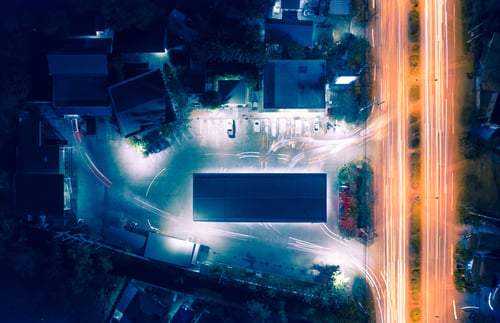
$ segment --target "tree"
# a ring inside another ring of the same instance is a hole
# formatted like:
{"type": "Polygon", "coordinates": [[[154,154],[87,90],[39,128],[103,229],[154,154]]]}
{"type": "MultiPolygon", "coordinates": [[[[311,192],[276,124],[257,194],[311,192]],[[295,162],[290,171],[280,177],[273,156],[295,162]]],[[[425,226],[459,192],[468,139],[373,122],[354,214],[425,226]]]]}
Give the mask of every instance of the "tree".
{"type": "Polygon", "coordinates": [[[212,109],[220,107],[222,103],[222,99],[220,94],[218,92],[214,91],[206,91],[201,98],[201,104],[206,108],[212,109]]]}
{"type": "Polygon", "coordinates": [[[122,31],[128,29],[135,28],[141,30],[143,30],[150,26],[156,19],[163,16],[163,10],[150,0],[103,0],[101,6],[101,14],[116,32],[122,31]]]}
{"type": "Polygon", "coordinates": [[[268,306],[257,301],[253,299],[245,303],[247,310],[248,314],[251,319],[254,319],[259,322],[268,322],[271,316],[271,312],[268,307],[268,306]]]}

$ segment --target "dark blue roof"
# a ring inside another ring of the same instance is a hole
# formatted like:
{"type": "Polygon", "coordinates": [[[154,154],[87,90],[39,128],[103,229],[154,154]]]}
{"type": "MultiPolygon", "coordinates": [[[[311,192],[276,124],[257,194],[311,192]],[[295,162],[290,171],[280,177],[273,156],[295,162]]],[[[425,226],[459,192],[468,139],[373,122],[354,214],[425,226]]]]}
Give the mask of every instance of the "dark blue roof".
{"type": "Polygon", "coordinates": [[[116,32],[113,41],[113,52],[120,53],[161,53],[165,52],[166,46],[166,22],[161,21],[151,25],[146,30],[132,29],[116,32]]]}
{"type": "Polygon", "coordinates": [[[264,68],[264,109],[325,109],[325,60],[277,60],[275,61],[269,61],[264,68]]]}
{"type": "Polygon", "coordinates": [[[332,15],[350,15],[351,13],[351,0],[328,0],[330,1],[329,10],[329,14],[332,15]]]}
{"type": "Polygon", "coordinates": [[[53,216],[63,216],[64,212],[64,178],[62,174],[16,174],[14,187],[15,195],[15,205],[16,215],[23,217],[29,215],[36,216],[40,215],[53,216]]]}
{"type": "Polygon", "coordinates": [[[271,43],[279,43],[277,44],[285,43],[290,40],[295,41],[301,45],[308,47],[312,45],[313,33],[313,25],[312,21],[286,21],[274,19],[267,19],[265,27],[265,41],[271,43]]]}
{"type": "Polygon", "coordinates": [[[54,88],[54,97],[53,102],[56,107],[67,106],[99,106],[103,107],[109,105],[109,101],[107,89],[108,83],[107,76],[91,76],[69,75],[61,75],[59,76],[55,76],[53,84],[54,88]]]}
{"type": "Polygon", "coordinates": [[[104,76],[108,75],[107,54],[48,54],[49,73],[51,76],[62,75],[73,75],[104,76]]]}
{"type": "Polygon", "coordinates": [[[174,111],[167,93],[165,85],[160,69],[145,73],[112,86],[108,89],[115,114],[121,134],[126,137],[151,128],[158,126],[163,122],[170,122],[176,119],[174,111]]]}
{"type": "Polygon", "coordinates": [[[247,91],[247,86],[245,80],[218,80],[218,91],[222,98],[222,104],[228,104],[241,105],[246,103],[247,91]]]}
{"type": "Polygon", "coordinates": [[[326,222],[327,192],[327,181],[326,174],[322,173],[301,174],[293,173],[194,173],[193,177],[193,221],[229,222],[326,222]]]}

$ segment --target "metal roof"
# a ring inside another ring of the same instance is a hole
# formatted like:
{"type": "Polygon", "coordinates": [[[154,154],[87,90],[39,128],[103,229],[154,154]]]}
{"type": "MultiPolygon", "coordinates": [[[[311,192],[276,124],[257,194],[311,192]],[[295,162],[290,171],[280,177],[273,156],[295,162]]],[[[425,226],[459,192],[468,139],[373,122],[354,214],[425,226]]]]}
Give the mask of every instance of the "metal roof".
{"type": "Polygon", "coordinates": [[[325,173],[223,173],[194,173],[193,178],[193,221],[223,222],[326,222],[326,211],[327,201],[326,194],[327,182],[325,173]]]}
{"type": "Polygon", "coordinates": [[[190,267],[194,251],[195,244],[191,242],[167,236],[155,233],[149,233],[147,239],[146,248],[144,256],[151,259],[183,267],[190,267]]]}
{"type": "Polygon", "coordinates": [[[264,109],[325,109],[325,68],[326,64],[325,60],[271,60],[264,67],[264,109]]]}
{"type": "Polygon", "coordinates": [[[64,212],[64,178],[62,174],[16,174],[14,189],[16,214],[21,217],[29,215],[36,216],[40,215],[53,216],[63,216],[64,212]]]}
{"type": "Polygon", "coordinates": [[[107,54],[48,54],[49,76],[60,75],[95,75],[108,76],[107,54]]]}
{"type": "Polygon", "coordinates": [[[275,43],[285,43],[290,40],[292,40],[305,47],[312,46],[313,36],[313,25],[312,21],[287,21],[275,19],[267,19],[265,26],[265,38],[266,42],[275,43]]]}
{"type": "Polygon", "coordinates": [[[174,121],[176,117],[167,92],[161,71],[157,70],[151,71],[119,83],[108,88],[112,104],[121,134],[126,137],[147,129],[154,128],[164,122],[174,121]]]}

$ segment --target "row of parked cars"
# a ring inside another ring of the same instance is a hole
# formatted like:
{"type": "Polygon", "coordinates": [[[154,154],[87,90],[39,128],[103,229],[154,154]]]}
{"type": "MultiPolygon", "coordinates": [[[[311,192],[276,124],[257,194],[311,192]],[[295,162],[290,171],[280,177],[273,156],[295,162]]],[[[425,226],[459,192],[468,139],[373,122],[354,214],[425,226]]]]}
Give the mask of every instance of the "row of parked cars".
{"type": "MultiPolygon", "coordinates": [[[[266,119],[260,120],[258,119],[253,121],[253,132],[258,133],[263,129],[264,133],[268,134],[270,133],[272,137],[276,137],[278,134],[284,135],[287,133],[287,129],[293,127],[293,134],[297,136],[301,136],[304,129],[305,135],[309,135],[311,128],[311,124],[310,120],[294,119],[293,123],[282,118],[278,119],[266,119]]],[[[233,138],[235,137],[235,121],[232,119],[228,119],[226,122],[226,130],[228,137],[233,138]]],[[[315,118],[312,123],[312,131],[315,133],[319,132],[320,126],[320,118],[315,118]]]]}
{"type": "MultiPolygon", "coordinates": [[[[306,135],[310,133],[311,129],[311,125],[310,120],[295,119],[292,124],[292,121],[288,121],[285,119],[281,118],[279,119],[274,119],[254,120],[253,125],[253,131],[257,133],[261,131],[261,127],[265,133],[271,133],[271,136],[275,137],[278,133],[281,134],[286,134],[288,126],[292,127],[293,124],[293,133],[298,136],[302,135],[302,130],[304,129],[306,135]]],[[[320,122],[319,118],[314,118],[312,125],[312,131],[315,133],[319,132],[320,126],[320,122]]]]}

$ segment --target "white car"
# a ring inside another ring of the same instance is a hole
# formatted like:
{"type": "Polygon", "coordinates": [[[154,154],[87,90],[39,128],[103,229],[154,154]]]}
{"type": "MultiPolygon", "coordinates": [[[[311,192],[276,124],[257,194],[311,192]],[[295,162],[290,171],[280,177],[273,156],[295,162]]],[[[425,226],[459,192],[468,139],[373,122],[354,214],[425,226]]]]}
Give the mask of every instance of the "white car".
{"type": "Polygon", "coordinates": [[[315,118],[314,121],[313,126],[313,130],[315,133],[319,132],[320,124],[319,118],[315,118]]]}
{"type": "Polygon", "coordinates": [[[296,119],[295,122],[295,126],[294,131],[295,129],[295,135],[300,136],[302,133],[302,120],[298,119],[296,119]]]}
{"type": "Polygon", "coordinates": [[[269,131],[269,119],[264,119],[264,132],[267,134],[269,131]]]}
{"type": "Polygon", "coordinates": [[[234,138],[235,134],[235,129],[234,120],[232,119],[228,119],[226,124],[227,126],[226,128],[228,137],[233,138],[234,138]]]}
{"type": "Polygon", "coordinates": [[[283,135],[286,133],[287,127],[286,123],[286,119],[279,119],[279,132],[282,136],[283,135]]]}
{"type": "Polygon", "coordinates": [[[275,119],[271,119],[271,133],[272,137],[276,137],[277,133],[277,120],[275,119]]]}
{"type": "Polygon", "coordinates": [[[255,120],[253,124],[253,131],[256,133],[260,132],[261,125],[260,120],[255,120]]]}
{"type": "Polygon", "coordinates": [[[304,131],[306,136],[309,136],[310,134],[310,121],[308,120],[304,120],[303,123],[304,131]]]}

